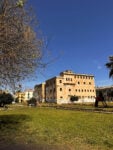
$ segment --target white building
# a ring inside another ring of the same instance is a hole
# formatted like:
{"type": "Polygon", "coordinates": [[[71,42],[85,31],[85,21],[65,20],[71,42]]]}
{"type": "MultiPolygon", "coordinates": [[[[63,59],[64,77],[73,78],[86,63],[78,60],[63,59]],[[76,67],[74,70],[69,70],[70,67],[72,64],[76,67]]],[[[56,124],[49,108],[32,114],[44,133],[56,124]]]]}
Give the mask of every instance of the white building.
{"type": "Polygon", "coordinates": [[[26,101],[30,100],[33,96],[33,89],[28,89],[24,91],[24,101],[26,101]]]}

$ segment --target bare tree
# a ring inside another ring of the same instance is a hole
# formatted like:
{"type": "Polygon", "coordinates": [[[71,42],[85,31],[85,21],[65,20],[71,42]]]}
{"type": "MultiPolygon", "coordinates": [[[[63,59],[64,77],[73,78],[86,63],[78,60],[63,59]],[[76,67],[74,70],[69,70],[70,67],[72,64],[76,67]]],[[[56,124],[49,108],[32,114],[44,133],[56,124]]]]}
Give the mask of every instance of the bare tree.
{"type": "Polygon", "coordinates": [[[12,86],[14,87],[16,83],[20,81],[33,74],[36,68],[41,66],[41,62],[43,45],[43,41],[40,35],[37,35],[35,31],[36,25],[35,23],[36,19],[32,13],[25,0],[0,0],[0,85],[3,86],[7,86],[7,84],[10,88],[12,86]]]}
{"type": "Polygon", "coordinates": [[[113,77],[113,56],[111,56],[109,57],[109,61],[110,62],[106,63],[106,67],[110,70],[109,75],[109,77],[113,77]]]}

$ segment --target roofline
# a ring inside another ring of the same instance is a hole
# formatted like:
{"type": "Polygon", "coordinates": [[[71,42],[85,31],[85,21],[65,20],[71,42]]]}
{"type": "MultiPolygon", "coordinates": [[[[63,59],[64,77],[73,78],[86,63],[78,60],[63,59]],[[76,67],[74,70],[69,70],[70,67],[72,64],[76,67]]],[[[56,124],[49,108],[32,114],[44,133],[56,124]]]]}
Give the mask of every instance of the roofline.
{"type": "Polygon", "coordinates": [[[76,74],[75,72],[75,75],[86,76],[90,76],[94,77],[94,75],[90,74],[76,74]]]}
{"type": "Polygon", "coordinates": [[[96,89],[102,89],[113,88],[113,85],[109,86],[104,86],[98,87],[97,85],[96,89]]]}

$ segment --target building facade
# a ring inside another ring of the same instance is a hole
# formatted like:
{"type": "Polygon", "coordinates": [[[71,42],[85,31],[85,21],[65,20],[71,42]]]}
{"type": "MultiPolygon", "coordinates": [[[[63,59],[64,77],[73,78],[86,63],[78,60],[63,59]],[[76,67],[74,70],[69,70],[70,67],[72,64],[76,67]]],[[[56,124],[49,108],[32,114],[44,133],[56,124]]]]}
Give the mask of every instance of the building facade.
{"type": "Polygon", "coordinates": [[[15,97],[16,100],[17,98],[19,103],[22,102],[26,102],[32,98],[33,96],[33,89],[28,89],[22,92],[16,92],[15,97]]]}
{"type": "Polygon", "coordinates": [[[14,96],[16,101],[17,102],[22,103],[24,101],[25,93],[23,92],[16,92],[14,96]]]}
{"type": "Polygon", "coordinates": [[[34,94],[34,97],[38,100],[36,101],[43,102],[45,101],[45,83],[41,83],[43,84],[36,85],[34,88],[33,96],[34,94]]]}
{"type": "Polygon", "coordinates": [[[113,86],[103,86],[101,87],[96,87],[96,94],[97,96],[100,91],[101,91],[106,101],[113,101],[113,86]]]}
{"type": "MultiPolygon", "coordinates": [[[[94,102],[95,100],[96,95],[95,88],[95,84],[94,77],[93,75],[81,74],[76,74],[69,70],[67,70],[65,71],[60,73],[60,75],[52,78],[48,80],[46,80],[45,85],[43,89],[44,90],[43,92],[40,90],[41,91],[37,94],[41,95],[41,93],[45,93],[44,99],[45,97],[45,101],[50,102],[54,102],[59,104],[66,103],[71,103],[71,97],[74,96],[78,97],[78,100],[75,102],[94,102]]],[[[37,87],[40,87],[42,85],[37,85],[37,87]]],[[[41,97],[40,95],[39,97],[41,97]]]]}
{"type": "Polygon", "coordinates": [[[26,101],[30,100],[33,96],[33,89],[27,89],[29,90],[25,90],[24,93],[24,101],[26,101]]]}

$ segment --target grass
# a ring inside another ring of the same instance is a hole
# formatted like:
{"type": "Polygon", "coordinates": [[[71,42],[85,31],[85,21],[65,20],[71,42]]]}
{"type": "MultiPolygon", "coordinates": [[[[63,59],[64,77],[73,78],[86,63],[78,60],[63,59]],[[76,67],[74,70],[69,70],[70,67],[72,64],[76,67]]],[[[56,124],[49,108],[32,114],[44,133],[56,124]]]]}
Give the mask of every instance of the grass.
{"type": "Polygon", "coordinates": [[[67,148],[67,150],[78,150],[82,149],[87,150],[112,150],[113,148],[113,114],[96,113],[92,112],[73,111],[69,110],[63,110],[52,108],[40,108],[18,107],[14,107],[14,106],[9,109],[5,111],[0,111],[0,144],[8,143],[13,144],[17,143],[30,144],[52,145],[58,146],[60,150],[60,146],[67,148]]]}

